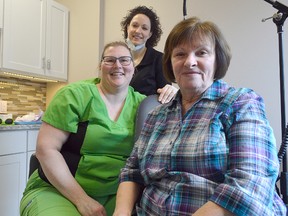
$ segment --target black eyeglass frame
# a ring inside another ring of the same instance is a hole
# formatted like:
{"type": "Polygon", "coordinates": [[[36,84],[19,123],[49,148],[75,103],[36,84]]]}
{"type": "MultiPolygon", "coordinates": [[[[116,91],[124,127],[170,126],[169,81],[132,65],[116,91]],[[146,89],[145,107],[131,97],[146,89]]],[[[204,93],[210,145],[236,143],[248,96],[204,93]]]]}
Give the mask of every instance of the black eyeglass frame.
{"type": "Polygon", "coordinates": [[[111,66],[115,65],[115,64],[118,59],[119,63],[123,66],[129,66],[133,60],[131,56],[121,56],[117,58],[118,57],[110,56],[103,56],[102,58],[102,62],[105,62],[103,63],[109,66],[111,66]],[[111,61],[108,61],[109,60],[111,61]]]}

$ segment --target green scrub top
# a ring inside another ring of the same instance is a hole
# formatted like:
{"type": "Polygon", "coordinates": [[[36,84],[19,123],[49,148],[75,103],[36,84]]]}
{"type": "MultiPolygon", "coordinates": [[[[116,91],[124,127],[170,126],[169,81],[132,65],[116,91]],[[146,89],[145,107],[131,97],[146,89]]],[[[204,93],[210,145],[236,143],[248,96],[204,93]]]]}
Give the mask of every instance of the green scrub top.
{"type": "MultiPolygon", "coordinates": [[[[59,129],[73,133],[78,133],[78,128],[79,122],[88,122],[87,128],[84,132],[83,143],[80,143],[80,160],[76,168],[75,179],[81,185],[88,195],[94,198],[115,195],[118,187],[118,177],[121,169],[124,165],[133,147],[134,142],[135,121],[137,109],[140,103],[146,96],[134,91],[132,87],[129,88],[123,109],[116,123],[110,119],[105,105],[96,86],[101,80],[97,78],[70,84],[64,87],[57,92],[47,109],[42,119],[45,122],[59,129]]],[[[29,180],[25,193],[27,193],[28,188],[34,188],[44,184],[36,181],[30,182],[29,180]]],[[[74,148],[72,144],[68,144],[68,148],[74,148]]],[[[39,178],[34,178],[39,181],[43,181],[39,178]]]]}

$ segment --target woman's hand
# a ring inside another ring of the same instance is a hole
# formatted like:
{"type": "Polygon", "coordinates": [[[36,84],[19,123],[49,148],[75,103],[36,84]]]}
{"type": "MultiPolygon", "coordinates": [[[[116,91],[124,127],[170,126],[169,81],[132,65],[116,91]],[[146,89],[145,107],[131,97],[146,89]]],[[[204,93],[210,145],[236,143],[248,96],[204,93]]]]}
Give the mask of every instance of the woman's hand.
{"type": "Polygon", "coordinates": [[[76,203],[76,206],[79,212],[82,216],[106,216],[106,212],[104,207],[99,203],[95,200],[88,196],[84,199],[82,198],[78,200],[80,201],[76,203]]]}
{"type": "Polygon", "coordinates": [[[159,94],[158,102],[159,100],[162,104],[167,103],[172,99],[178,90],[177,88],[171,85],[167,84],[162,88],[157,89],[157,93],[159,94]]]}
{"type": "Polygon", "coordinates": [[[114,212],[113,215],[114,216],[131,216],[131,213],[125,213],[121,212],[123,213],[114,212]]]}
{"type": "Polygon", "coordinates": [[[211,201],[209,201],[206,203],[196,211],[193,215],[194,216],[234,216],[234,214],[233,214],[227,210],[220,206],[216,204],[211,201]]]}

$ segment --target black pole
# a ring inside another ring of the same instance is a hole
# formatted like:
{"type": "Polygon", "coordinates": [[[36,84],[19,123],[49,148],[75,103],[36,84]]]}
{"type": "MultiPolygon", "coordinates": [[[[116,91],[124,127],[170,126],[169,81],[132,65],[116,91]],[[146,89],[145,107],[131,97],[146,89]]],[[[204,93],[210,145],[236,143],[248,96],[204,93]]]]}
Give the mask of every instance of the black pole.
{"type": "Polygon", "coordinates": [[[187,14],[187,9],[186,4],[186,0],[183,0],[183,18],[185,21],[187,14]]]}
{"type": "Polygon", "coordinates": [[[287,160],[286,147],[287,143],[285,139],[287,137],[286,124],[285,91],[284,67],[283,36],[283,26],[288,14],[288,7],[277,1],[268,0],[264,0],[267,2],[271,4],[274,8],[278,9],[277,16],[273,16],[273,22],[276,24],[277,28],[278,37],[279,45],[279,65],[280,87],[281,110],[281,123],[282,139],[285,141],[281,143],[280,151],[278,155],[283,155],[282,171],[280,177],[280,185],[282,197],[282,199],[286,206],[287,208],[288,198],[288,183],[287,164],[287,160]]]}
{"type": "MultiPolygon", "coordinates": [[[[283,14],[281,18],[282,19],[279,19],[273,18],[273,22],[276,24],[277,28],[278,37],[279,45],[279,67],[280,85],[280,89],[281,109],[281,124],[282,138],[285,137],[286,129],[286,114],[285,93],[285,86],[284,69],[283,38],[283,26],[284,22],[287,17],[287,14],[283,14]]],[[[283,164],[282,162],[283,168],[281,174],[280,181],[281,193],[283,197],[282,198],[285,204],[287,205],[288,201],[288,195],[287,184],[288,180],[287,167],[287,154],[285,154],[283,158],[283,164]]],[[[277,12],[280,13],[282,12],[277,12]]]]}

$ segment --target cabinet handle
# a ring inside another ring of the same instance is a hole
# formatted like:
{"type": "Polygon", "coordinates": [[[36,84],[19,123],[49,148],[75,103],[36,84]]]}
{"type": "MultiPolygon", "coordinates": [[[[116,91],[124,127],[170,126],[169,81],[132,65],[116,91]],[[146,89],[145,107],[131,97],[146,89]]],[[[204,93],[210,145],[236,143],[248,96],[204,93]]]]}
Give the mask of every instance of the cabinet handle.
{"type": "Polygon", "coordinates": [[[42,59],[42,69],[45,69],[46,67],[46,60],[44,56],[42,59]]]}
{"type": "Polygon", "coordinates": [[[47,61],[47,69],[50,70],[51,68],[51,60],[49,58],[47,61]]]}

